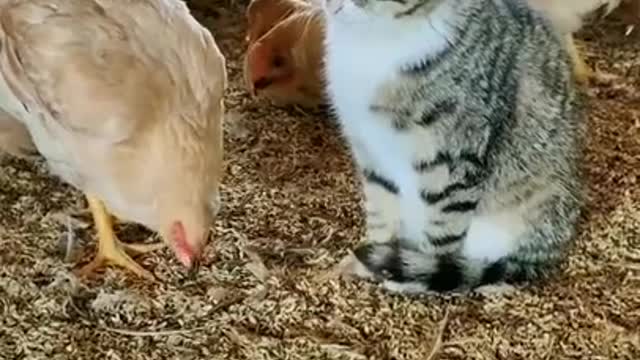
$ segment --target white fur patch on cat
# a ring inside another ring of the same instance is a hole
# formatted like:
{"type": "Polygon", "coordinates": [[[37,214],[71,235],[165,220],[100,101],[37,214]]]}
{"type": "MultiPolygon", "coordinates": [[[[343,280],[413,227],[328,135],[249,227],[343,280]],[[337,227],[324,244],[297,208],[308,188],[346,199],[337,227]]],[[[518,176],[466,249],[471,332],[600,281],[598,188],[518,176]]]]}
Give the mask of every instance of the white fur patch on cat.
{"type": "Polygon", "coordinates": [[[492,262],[497,261],[513,252],[517,243],[518,230],[516,226],[511,227],[507,224],[499,220],[505,220],[494,216],[490,217],[486,216],[475,216],[472,220],[465,241],[462,253],[467,258],[492,262]]]}

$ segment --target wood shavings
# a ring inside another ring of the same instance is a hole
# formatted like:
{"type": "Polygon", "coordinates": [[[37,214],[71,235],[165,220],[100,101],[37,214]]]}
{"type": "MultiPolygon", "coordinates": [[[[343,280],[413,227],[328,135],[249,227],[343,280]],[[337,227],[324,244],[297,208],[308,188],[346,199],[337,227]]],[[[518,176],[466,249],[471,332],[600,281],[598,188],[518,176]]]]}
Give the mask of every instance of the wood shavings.
{"type": "Polygon", "coordinates": [[[131,330],[119,329],[103,326],[106,331],[112,332],[123,335],[139,337],[145,337],[166,336],[184,334],[205,329],[205,327],[194,328],[190,329],[173,330],[151,331],[137,331],[131,330]]]}
{"type": "Polygon", "coordinates": [[[46,217],[51,219],[72,229],[86,229],[91,225],[84,221],[78,219],[74,217],[69,214],[62,212],[54,212],[53,213],[49,213],[46,217]]]}
{"type": "Polygon", "coordinates": [[[244,251],[250,259],[252,261],[246,265],[247,269],[258,279],[262,282],[265,282],[270,275],[269,271],[264,264],[257,253],[245,247],[244,251]]]}
{"type": "Polygon", "coordinates": [[[434,343],[431,348],[431,350],[429,354],[425,360],[435,360],[442,346],[443,342],[442,337],[443,339],[444,332],[448,324],[449,316],[449,309],[447,308],[445,312],[444,316],[440,323],[440,324],[434,343]]]}
{"type": "MultiPolygon", "coordinates": [[[[66,237],[67,221],[42,221],[47,214],[71,214],[89,227],[74,224],[77,244],[92,224],[88,215],[74,215],[87,208],[82,195],[51,176],[42,162],[11,158],[0,159],[0,324],[0,357],[33,359],[253,359],[373,359],[424,360],[433,352],[434,359],[468,360],[511,359],[640,359],[640,283],[635,266],[640,246],[640,147],[636,95],[640,93],[639,32],[635,31],[625,38],[616,24],[601,23],[578,34],[586,47],[587,61],[602,70],[619,76],[610,84],[591,84],[588,88],[589,110],[585,172],[590,198],[578,238],[564,270],[548,283],[531,285],[507,295],[484,298],[427,296],[412,298],[389,294],[363,281],[340,279],[340,259],[363,238],[362,200],[353,165],[338,128],[327,114],[270,106],[268,102],[250,99],[242,84],[241,71],[244,2],[199,1],[196,11],[205,19],[228,60],[229,84],[225,104],[231,113],[225,126],[225,159],[229,168],[222,185],[224,206],[214,224],[216,237],[208,245],[197,279],[185,279],[181,265],[165,249],[144,257],[142,266],[152,269],[164,280],[154,284],[131,278],[111,269],[89,283],[73,277],[71,266],[55,255],[58,239],[66,237]],[[101,293],[133,296],[94,307],[105,299],[101,293]],[[455,308],[455,314],[444,321],[445,310],[455,308]]],[[[120,238],[145,240],[149,233],[130,225],[118,229],[120,238]]]]}

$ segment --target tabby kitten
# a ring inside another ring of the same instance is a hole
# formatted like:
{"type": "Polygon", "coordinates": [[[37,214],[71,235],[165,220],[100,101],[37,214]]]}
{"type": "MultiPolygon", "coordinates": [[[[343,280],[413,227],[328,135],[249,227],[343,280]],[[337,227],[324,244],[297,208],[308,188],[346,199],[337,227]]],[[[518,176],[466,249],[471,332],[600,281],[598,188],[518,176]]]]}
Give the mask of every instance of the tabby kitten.
{"type": "Polygon", "coordinates": [[[384,282],[383,286],[391,291],[418,293],[472,290],[478,286],[537,279],[558,265],[575,234],[582,198],[578,161],[581,153],[582,114],[572,72],[572,63],[563,38],[544,17],[527,6],[525,0],[328,0],[324,7],[327,20],[326,67],[329,95],[362,177],[367,215],[367,239],[354,251],[354,270],[361,276],[384,282]]]}

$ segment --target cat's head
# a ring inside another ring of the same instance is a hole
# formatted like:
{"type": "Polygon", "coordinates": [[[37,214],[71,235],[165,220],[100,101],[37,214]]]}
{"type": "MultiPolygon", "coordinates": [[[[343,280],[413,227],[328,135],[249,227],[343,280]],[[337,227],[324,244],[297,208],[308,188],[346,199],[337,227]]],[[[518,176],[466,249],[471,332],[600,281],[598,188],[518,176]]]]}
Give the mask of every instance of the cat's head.
{"type": "Polygon", "coordinates": [[[325,4],[325,9],[330,17],[338,17],[355,13],[363,15],[387,18],[400,18],[417,16],[422,17],[430,15],[436,9],[445,2],[451,0],[324,0],[325,4]]]}

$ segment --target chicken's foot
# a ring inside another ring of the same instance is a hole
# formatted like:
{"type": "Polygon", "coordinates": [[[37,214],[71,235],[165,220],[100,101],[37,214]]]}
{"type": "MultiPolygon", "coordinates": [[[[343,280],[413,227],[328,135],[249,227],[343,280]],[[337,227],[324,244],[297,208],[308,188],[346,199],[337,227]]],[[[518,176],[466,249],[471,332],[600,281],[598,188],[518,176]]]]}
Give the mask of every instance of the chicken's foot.
{"type": "Polygon", "coordinates": [[[581,55],[576,44],[575,43],[572,35],[568,35],[568,49],[574,64],[573,68],[577,81],[582,84],[587,84],[590,80],[595,82],[604,84],[609,83],[618,78],[616,75],[607,73],[599,70],[590,68],[581,55]]]}
{"type": "Polygon", "coordinates": [[[90,210],[94,220],[98,238],[98,250],[94,259],[88,264],[82,267],[77,273],[81,276],[86,276],[93,272],[97,269],[106,265],[116,265],[124,268],[132,272],[141,277],[151,280],[155,280],[153,274],[143,268],[130,257],[128,253],[140,254],[157,250],[166,246],[162,243],[154,244],[128,244],[120,242],[114,232],[113,227],[113,222],[111,217],[102,201],[92,195],[87,194],[86,196],[90,210]]]}
{"type": "Polygon", "coordinates": [[[573,67],[574,73],[578,82],[585,84],[587,83],[589,79],[595,75],[593,71],[591,70],[582,57],[574,41],[572,33],[567,36],[568,50],[572,59],[573,63],[573,67]]]}

